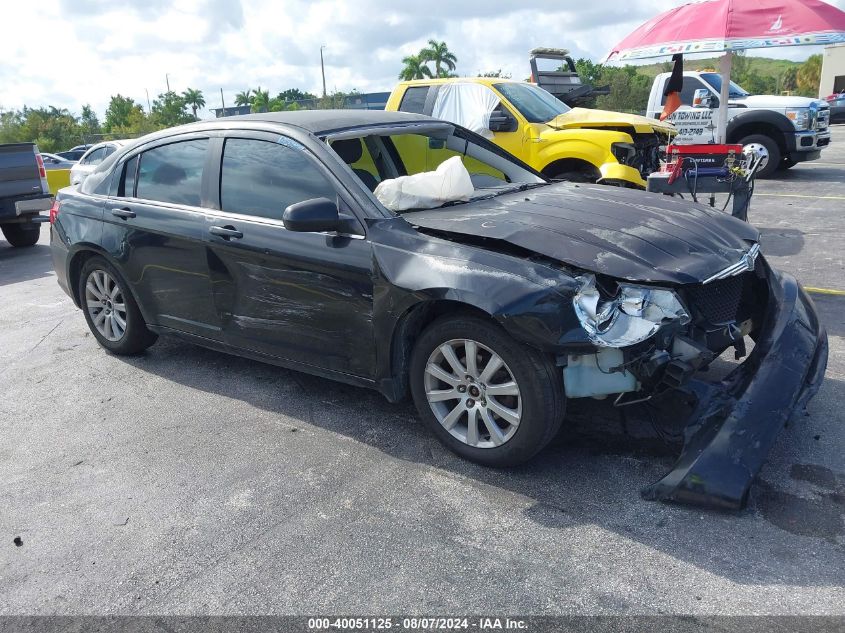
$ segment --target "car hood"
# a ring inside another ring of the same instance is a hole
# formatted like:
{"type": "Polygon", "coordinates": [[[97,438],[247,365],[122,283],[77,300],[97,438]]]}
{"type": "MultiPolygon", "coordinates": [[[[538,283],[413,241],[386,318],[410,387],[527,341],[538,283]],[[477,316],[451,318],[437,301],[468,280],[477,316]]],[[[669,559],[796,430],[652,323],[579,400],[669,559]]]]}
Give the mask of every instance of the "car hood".
{"type": "Polygon", "coordinates": [[[405,213],[403,217],[414,226],[454,241],[464,241],[495,249],[497,241],[557,260],[571,266],[629,281],[677,284],[699,283],[738,261],[751,243],[759,241],[759,233],[751,225],[704,206],[666,196],[606,186],[560,183],[445,208],[405,213]]]}
{"type": "Polygon", "coordinates": [[[809,107],[814,104],[818,107],[824,100],[797,96],[756,95],[750,95],[742,98],[731,98],[728,102],[744,105],[750,108],[788,108],[809,107]]]}
{"type": "Polygon", "coordinates": [[[606,127],[633,126],[639,132],[649,132],[656,130],[674,135],[677,131],[673,124],[642,116],[616,112],[584,108],[572,108],[569,112],[559,115],[546,124],[557,129],[606,127]]]}

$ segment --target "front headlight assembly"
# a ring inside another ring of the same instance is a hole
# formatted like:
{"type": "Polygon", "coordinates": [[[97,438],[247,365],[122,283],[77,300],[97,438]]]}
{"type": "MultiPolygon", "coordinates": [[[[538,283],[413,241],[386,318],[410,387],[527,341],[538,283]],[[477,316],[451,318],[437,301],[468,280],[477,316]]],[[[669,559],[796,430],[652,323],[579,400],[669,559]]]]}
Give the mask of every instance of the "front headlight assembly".
{"type": "Polygon", "coordinates": [[[806,107],[802,107],[800,108],[787,108],[785,112],[786,117],[792,122],[796,130],[802,131],[810,129],[811,120],[810,109],[806,107]]]}
{"type": "Polygon", "coordinates": [[[594,275],[585,275],[576,279],[581,286],[573,299],[574,310],[591,341],[597,346],[618,348],[635,344],[645,340],[652,336],[666,323],[677,321],[684,325],[690,322],[690,317],[674,292],[666,289],[660,289],[643,286],[620,284],[616,296],[608,299],[603,299],[596,285],[594,275]]]}

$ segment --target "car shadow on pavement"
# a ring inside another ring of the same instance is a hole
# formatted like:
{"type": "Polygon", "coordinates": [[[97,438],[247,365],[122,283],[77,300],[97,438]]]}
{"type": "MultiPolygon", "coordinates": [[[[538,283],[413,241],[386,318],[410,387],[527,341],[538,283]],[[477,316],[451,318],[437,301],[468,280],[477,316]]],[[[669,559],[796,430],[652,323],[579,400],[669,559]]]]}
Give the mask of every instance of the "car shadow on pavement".
{"type": "Polygon", "coordinates": [[[817,310],[821,322],[825,327],[829,336],[834,336],[845,337],[845,296],[827,295],[814,292],[811,296],[817,310]]]}
{"type": "Polygon", "coordinates": [[[809,183],[816,185],[821,182],[837,183],[841,183],[843,178],[842,174],[842,170],[845,165],[839,166],[816,166],[809,162],[806,166],[798,165],[790,169],[777,172],[774,180],[779,183],[809,183]]]}
{"type": "Polygon", "coordinates": [[[791,256],[801,253],[804,247],[804,232],[800,230],[777,227],[767,228],[758,226],[761,236],[761,244],[763,252],[768,256],[791,256]]]}
{"type": "MultiPolygon", "coordinates": [[[[763,478],[753,487],[750,508],[733,514],[643,501],[638,490],[658,479],[671,468],[677,451],[660,439],[649,416],[633,407],[620,412],[609,401],[572,403],[562,433],[529,464],[515,469],[495,470],[464,461],[442,447],[418,419],[410,401],[392,405],[375,392],[162,338],[146,355],[125,360],[134,367],[182,385],[237,400],[296,421],[342,435],[420,469],[420,476],[433,469],[483,494],[502,495],[502,490],[530,503],[522,512],[526,518],[553,531],[549,537],[561,539],[560,546],[566,548],[566,528],[593,524],[742,585],[764,583],[807,586],[839,586],[843,581],[842,565],[843,511],[845,507],[845,476],[818,466],[796,464],[791,452],[794,444],[810,442],[815,426],[824,421],[796,414],[800,420],[781,434],[763,478]],[[795,477],[795,467],[805,468],[804,479],[795,477]],[[826,482],[822,488],[808,479],[826,482]]],[[[822,387],[826,402],[845,402],[845,382],[828,379],[822,387]]]]}
{"type": "Polygon", "coordinates": [[[32,280],[54,274],[53,265],[49,245],[39,244],[25,248],[15,248],[10,246],[4,240],[0,239],[0,286],[32,280]]]}

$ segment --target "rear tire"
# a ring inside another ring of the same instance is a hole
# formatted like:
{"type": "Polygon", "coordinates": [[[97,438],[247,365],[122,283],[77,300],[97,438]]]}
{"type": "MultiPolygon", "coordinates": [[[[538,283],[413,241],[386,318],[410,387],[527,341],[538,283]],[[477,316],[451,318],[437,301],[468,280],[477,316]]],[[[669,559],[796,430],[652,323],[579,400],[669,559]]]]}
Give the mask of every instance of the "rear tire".
{"type": "Polygon", "coordinates": [[[118,271],[102,257],[94,256],[85,261],[80,272],[78,283],[78,298],[90,330],[101,346],[116,355],[132,355],[139,354],[156,342],[158,336],[148,329],[136,302],[129,289],[128,285],[118,271]]]}
{"type": "Polygon", "coordinates": [[[508,467],[523,463],[535,456],[558,432],[564,415],[565,401],[562,377],[551,359],[515,341],[497,325],[473,316],[448,316],[435,321],[419,337],[412,354],[410,369],[410,380],[413,399],[423,421],[445,446],[465,459],[490,467],[508,467]],[[466,362],[474,348],[475,362],[466,362]]]}
{"type": "Polygon", "coordinates": [[[744,150],[749,147],[762,147],[765,152],[767,157],[762,164],[756,173],[756,177],[763,179],[771,177],[778,169],[781,163],[782,155],[780,149],[774,139],[768,136],[760,134],[755,134],[744,137],[737,143],[742,145],[744,150]]]}
{"type": "Polygon", "coordinates": [[[35,245],[40,238],[40,233],[41,225],[29,223],[17,223],[13,224],[2,224],[2,231],[5,238],[12,247],[30,247],[35,245]]]}

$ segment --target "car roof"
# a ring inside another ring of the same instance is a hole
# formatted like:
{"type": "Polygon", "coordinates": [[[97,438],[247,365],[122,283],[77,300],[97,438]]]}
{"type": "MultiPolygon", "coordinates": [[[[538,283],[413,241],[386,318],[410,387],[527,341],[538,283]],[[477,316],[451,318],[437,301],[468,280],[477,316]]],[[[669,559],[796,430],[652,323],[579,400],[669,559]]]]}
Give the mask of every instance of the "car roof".
{"type": "Polygon", "coordinates": [[[441,85],[451,83],[475,83],[490,86],[503,83],[514,83],[536,85],[530,82],[516,80],[497,77],[460,77],[456,78],[443,78],[423,79],[403,81],[398,85],[414,86],[441,85]]]}
{"type": "Polygon", "coordinates": [[[258,113],[205,120],[159,131],[136,140],[147,141],[176,134],[231,128],[242,122],[251,124],[262,123],[298,127],[318,136],[337,131],[372,126],[439,121],[428,116],[410,113],[378,110],[300,110],[294,111],[258,113]]]}

